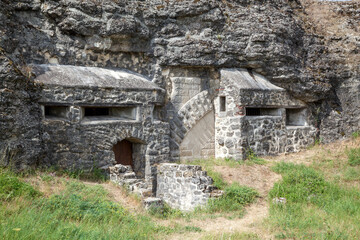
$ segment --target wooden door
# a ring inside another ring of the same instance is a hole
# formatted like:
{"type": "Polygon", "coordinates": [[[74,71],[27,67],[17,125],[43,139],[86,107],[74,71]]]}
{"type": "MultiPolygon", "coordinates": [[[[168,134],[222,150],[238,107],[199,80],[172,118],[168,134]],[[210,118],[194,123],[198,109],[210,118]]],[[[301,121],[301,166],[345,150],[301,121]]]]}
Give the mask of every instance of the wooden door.
{"type": "Polygon", "coordinates": [[[127,165],[131,165],[133,168],[132,151],[132,143],[126,140],[122,140],[112,147],[115,155],[115,159],[117,164],[127,165]]]}

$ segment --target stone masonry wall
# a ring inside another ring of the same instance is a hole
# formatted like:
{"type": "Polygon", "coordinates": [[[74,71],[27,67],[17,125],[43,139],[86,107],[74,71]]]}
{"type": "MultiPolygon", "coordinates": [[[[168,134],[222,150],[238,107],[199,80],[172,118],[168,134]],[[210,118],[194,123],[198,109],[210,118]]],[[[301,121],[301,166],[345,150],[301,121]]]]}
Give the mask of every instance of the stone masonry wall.
{"type": "Polygon", "coordinates": [[[214,151],[208,151],[213,144],[215,134],[213,126],[208,127],[214,120],[214,115],[209,116],[213,109],[213,100],[218,83],[218,75],[214,68],[170,68],[163,71],[163,75],[165,79],[166,87],[168,94],[165,107],[169,120],[171,131],[171,154],[172,160],[187,159],[203,157],[214,157],[214,151]],[[198,130],[206,127],[206,131],[198,130]],[[187,146],[191,146],[189,149],[187,146]]]}
{"type": "Polygon", "coordinates": [[[258,155],[274,155],[280,153],[298,151],[313,143],[317,132],[315,128],[309,124],[312,116],[308,113],[305,126],[286,126],[286,112],[285,108],[303,108],[307,106],[303,102],[292,97],[284,90],[268,90],[240,89],[230,78],[222,77],[220,85],[219,96],[226,97],[225,111],[220,111],[220,97],[214,101],[216,115],[215,124],[215,153],[216,157],[227,157],[237,159],[245,159],[250,151],[258,155]],[[277,116],[246,116],[246,107],[269,108],[277,109],[277,116]]]}
{"type": "Polygon", "coordinates": [[[157,178],[157,188],[156,197],[163,199],[170,207],[182,210],[183,211],[189,211],[193,210],[198,206],[205,206],[215,189],[212,185],[213,181],[210,177],[207,176],[206,172],[202,170],[200,166],[193,166],[180,164],[172,164],[167,163],[158,165],[157,178]]]}
{"type": "Polygon", "coordinates": [[[115,156],[112,148],[118,142],[125,139],[133,143],[133,152],[134,170],[138,177],[145,178],[146,182],[151,185],[156,173],[156,164],[168,161],[170,152],[169,143],[169,136],[170,132],[168,123],[153,119],[153,112],[155,105],[161,103],[164,94],[157,90],[129,90],[94,88],[45,87],[40,102],[46,105],[60,104],[70,107],[68,117],[61,119],[55,119],[43,117],[41,124],[45,148],[46,157],[42,160],[41,164],[47,166],[54,165],[62,168],[71,169],[90,169],[95,167],[105,169],[115,164],[115,156]],[[136,120],[98,118],[92,119],[82,118],[82,106],[110,107],[129,106],[136,108],[137,116],[136,120]]]}
{"type": "MultiPolygon", "coordinates": [[[[319,129],[319,137],[327,142],[348,136],[359,129],[359,102],[353,99],[358,99],[359,81],[358,47],[360,42],[358,24],[358,1],[332,3],[335,7],[333,13],[344,16],[345,21],[340,23],[342,32],[325,35],[311,31],[313,23],[302,16],[307,16],[301,1],[276,0],[266,1],[171,0],[167,1],[147,0],[119,1],[107,0],[101,1],[93,0],[85,1],[63,0],[56,1],[24,0],[13,1],[2,0],[0,12],[0,42],[1,56],[8,56],[16,62],[43,64],[48,63],[68,65],[124,68],[145,75],[167,90],[166,105],[162,119],[171,124],[171,160],[179,159],[181,142],[189,130],[184,127],[178,107],[193,96],[194,92],[173,104],[170,97],[171,93],[182,92],[172,88],[172,77],[191,82],[193,78],[201,79],[201,91],[218,89],[219,77],[218,70],[224,68],[247,68],[266,77],[271,82],[283,88],[292,96],[303,101],[309,108],[312,123],[319,129]]],[[[41,150],[42,135],[37,129],[41,119],[31,113],[40,111],[35,98],[28,99],[26,95],[28,84],[22,83],[12,88],[15,94],[3,94],[3,102],[9,103],[14,102],[14,96],[18,93],[20,101],[5,107],[10,116],[3,127],[6,136],[5,140],[15,146],[29,143],[23,162],[27,162],[41,150]],[[34,154],[27,155],[29,148],[34,149],[34,154]]],[[[1,81],[9,83],[6,64],[2,64],[1,81]]],[[[210,102],[215,98],[216,92],[210,94],[210,102]]],[[[231,106],[237,108],[236,103],[231,106]]]]}

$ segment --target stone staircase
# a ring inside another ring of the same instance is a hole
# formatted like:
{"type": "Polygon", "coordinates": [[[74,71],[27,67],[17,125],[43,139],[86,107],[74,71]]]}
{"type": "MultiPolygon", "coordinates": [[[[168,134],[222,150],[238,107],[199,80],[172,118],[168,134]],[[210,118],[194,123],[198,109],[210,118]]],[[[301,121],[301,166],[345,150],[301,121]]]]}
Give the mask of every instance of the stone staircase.
{"type": "Polygon", "coordinates": [[[137,177],[131,166],[127,165],[125,165],[117,164],[117,165],[110,167],[109,166],[110,176],[110,180],[115,183],[127,188],[129,190],[137,194],[141,197],[144,198],[153,196],[152,190],[150,186],[142,179],[137,178],[137,177]]]}

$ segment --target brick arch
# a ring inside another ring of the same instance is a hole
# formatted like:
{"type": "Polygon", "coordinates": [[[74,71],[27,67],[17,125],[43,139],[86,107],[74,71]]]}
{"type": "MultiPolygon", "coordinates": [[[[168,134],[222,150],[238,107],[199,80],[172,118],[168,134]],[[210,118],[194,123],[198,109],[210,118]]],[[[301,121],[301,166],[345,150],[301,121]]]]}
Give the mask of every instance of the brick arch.
{"type": "Polygon", "coordinates": [[[211,95],[208,89],[199,93],[186,102],[177,113],[172,120],[171,130],[170,135],[171,133],[171,141],[173,156],[176,160],[180,155],[180,146],[186,136],[195,126],[199,121],[214,109],[211,95]]]}

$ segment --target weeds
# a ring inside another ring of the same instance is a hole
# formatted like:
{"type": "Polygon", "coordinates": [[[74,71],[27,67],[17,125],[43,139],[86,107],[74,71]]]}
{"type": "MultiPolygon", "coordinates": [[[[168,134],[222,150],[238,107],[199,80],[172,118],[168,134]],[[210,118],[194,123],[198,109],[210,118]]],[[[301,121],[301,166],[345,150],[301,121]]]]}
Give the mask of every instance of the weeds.
{"type": "Polygon", "coordinates": [[[244,206],[252,203],[259,194],[253,189],[249,187],[245,186],[241,186],[237,183],[233,183],[233,184],[229,186],[224,189],[224,195],[217,199],[210,199],[208,205],[206,209],[207,212],[223,212],[242,211],[244,206]]]}
{"type": "Polygon", "coordinates": [[[356,189],[348,188],[344,188],[332,182],[327,182],[321,174],[313,169],[305,166],[285,163],[278,163],[273,169],[283,175],[283,180],[275,185],[269,194],[270,198],[279,197],[286,198],[286,203],[282,204],[271,203],[269,222],[281,232],[277,234],[277,238],[284,239],[292,238],[293,239],[355,239],[359,234],[360,224],[358,220],[360,217],[360,194],[356,189]]]}
{"type": "Polygon", "coordinates": [[[108,193],[100,186],[88,186],[75,180],[73,180],[67,183],[66,188],[61,194],[54,195],[49,198],[38,198],[34,200],[10,203],[5,206],[0,206],[0,237],[6,239],[94,239],[155,239],[158,234],[168,234],[177,231],[187,231],[183,229],[173,229],[168,227],[158,226],[148,217],[141,215],[132,215],[118,204],[108,200],[108,193]]]}
{"type": "Polygon", "coordinates": [[[8,201],[13,199],[17,197],[34,198],[41,195],[39,191],[35,190],[32,186],[20,180],[12,173],[6,170],[0,169],[0,201],[8,201]]]}
{"type": "Polygon", "coordinates": [[[360,165],[360,148],[352,148],[354,149],[350,149],[347,153],[348,157],[348,161],[351,166],[353,166],[360,165]]]}
{"type": "Polygon", "coordinates": [[[267,162],[265,160],[260,158],[256,155],[252,149],[250,149],[247,154],[247,161],[245,161],[246,164],[250,165],[254,164],[263,165],[267,162]]]}
{"type": "Polygon", "coordinates": [[[185,216],[186,215],[179,210],[171,208],[168,204],[164,203],[164,206],[151,206],[149,210],[148,209],[149,214],[155,217],[163,219],[176,218],[185,216]]]}
{"type": "Polygon", "coordinates": [[[352,138],[355,139],[359,138],[360,136],[360,131],[356,131],[352,133],[352,138]]]}
{"type": "Polygon", "coordinates": [[[344,180],[347,181],[359,181],[360,179],[360,169],[356,167],[350,167],[346,169],[344,173],[344,180]]]}

